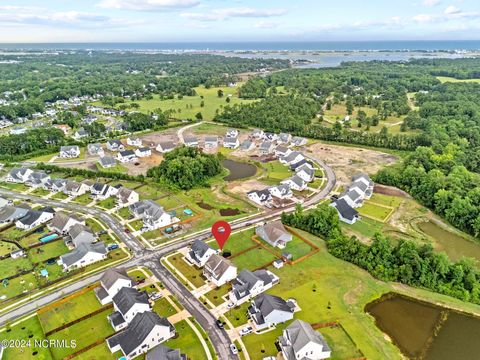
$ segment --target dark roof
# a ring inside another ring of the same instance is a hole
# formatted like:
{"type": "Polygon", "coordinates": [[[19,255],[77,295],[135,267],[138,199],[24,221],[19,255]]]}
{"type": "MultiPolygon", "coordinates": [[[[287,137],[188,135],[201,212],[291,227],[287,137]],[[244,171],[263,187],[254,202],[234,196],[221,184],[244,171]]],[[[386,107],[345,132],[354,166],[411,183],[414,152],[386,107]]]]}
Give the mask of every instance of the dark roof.
{"type": "Polygon", "coordinates": [[[195,256],[195,258],[200,257],[200,258],[203,257],[208,250],[212,248],[202,241],[197,239],[197,240],[194,241],[191,247],[191,251],[195,256]]]}
{"type": "Polygon", "coordinates": [[[105,271],[100,280],[103,287],[108,290],[109,289],[114,285],[117,280],[121,279],[130,280],[131,282],[131,279],[128,275],[125,268],[110,268],[105,271]]]}
{"type": "Polygon", "coordinates": [[[337,210],[341,215],[344,219],[352,220],[356,217],[358,217],[358,212],[353,208],[343,199],[338,199],[338,200],[334,202],[334,205],[337,210]]]}
{"type": "Polygon", "coordinates": [[[135,156],[135,152],[132,150],[123,150],[125,151],[121,151],[120,154],[122,157],[129,156],[135,156]]]}
{"type": "Polygon", "coordinates": [[[109,343],[111,347],[115,344],[119,344],[125,354],[128,355],[143,343],[148,335],[149,335],[156,325],[169,327],[171,331],[175,330],[173,326],[166,318],[162,318],[154,312],[147,311],[142,313],[138,313],[133,319],[126,329],[126,330],[109,339],[109,343]]]}
{"type": "Polygon", "coordinates": [[[148,360],[183,360],[187,359],[186,355],[182,354],[181,354],[180,350],[177,349],[175,350],[162,345],[159,345],[147,353],[145,359],[148,360]]]}
{"type": "Polygon", "coordinates": [[[262,317],[268,316],[271,313],[276,310],[280,311],[289,312],[293,312],[294,310],[293,304],[284,300],[280,297],[268,294],[261,294],[256,297],[253,301],[254,306],[259,310],[262,317]]]}
{"type": "Polygon", "coordinates": [[[113,301],[119,310],[122,314],[126,314],[136,303],[142,304],[149,304],[147,292],[140,292],[133,288],[128,287],[124,287],[113,297],[113,301]]]}
{"type": "Polygon", "coordinates": [[[114,312],[108,316],[109,319],[115,327],[123,323],[125,323],[125,320],[121,313],[117,311],[114,312]]]}
{"type": "Polygon", "coordinates": [[[87,253],[91,252],[95,252],[99,253],[106,254],[107,252],[104,242],[99,242],[94,244],[86,243],[81,243],[71,252],[61,256],[62,261],[65,265],[70,266],[83,258],[87,253]]]}

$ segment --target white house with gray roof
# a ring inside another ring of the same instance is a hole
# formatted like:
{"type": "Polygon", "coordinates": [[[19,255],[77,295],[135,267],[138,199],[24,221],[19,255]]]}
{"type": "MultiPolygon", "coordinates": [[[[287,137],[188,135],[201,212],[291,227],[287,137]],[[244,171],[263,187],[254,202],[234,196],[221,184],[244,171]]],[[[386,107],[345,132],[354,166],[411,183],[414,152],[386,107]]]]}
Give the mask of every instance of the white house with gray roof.
{"type": "Polygon", "coordinates": [[[124,150],[118,152],[117,157],[118,160],[123,163],[132,162],[137,160],[137,157],[134,151],[132,150],[124,150]]]}
{"type": "Polygon", "coordinates": [[[260,294],[253,300],[251,305],[248,309],[248,314],[254,323],[257,330],[261,330],[293,319],[295,307],[294,303],[290,301],[286,301],[279,297],[267,294],[260,294]]]}
{"type": "Polygon", "coordinates": [[[203,268],[210,257],[215,254],[219,254],[219,251],[212,248],[203,241],[196,239],[192,244],[188,252],[185,257],[189,262],[199,268],[203,268]]]}
{"type": "Polygon", "coordinates": [[[289,199],[293,197],[293,193],[291,190],[290,186],[287,184],[279,184],[281,185],[273,186],[268,188],[269,193],[274,197],[280,199],[289,199]]]}
{"type": "Polygon", "coordinates": [[[161,153],[167,153],[174,150],[175,148],[175,144],[171,141],[161,141],[163,142],[159,142],[156,147],[156,150],[161,153]]]}
{"type": "Polygon", "coordinates": [[[137,314],[152,310],[151,309],[147,293],[131,287],[122,287],[112,298],[115,312],[109,315],[108,318],[113,328],[118,331],[126,327],[134,318],[137,314]]]}
{"type": "Polygon", "coordinates": [[[75,247],[77,247],[81,244],[86,244],[84,243],[90,244],[96,241],[96,238],[93,232],[90,228],[85,225],[78,223],[74,225],[68,230],[68,235],[70,236],[71,240],[75,247]]]}
{"type": "Polygon", "coordinates": [[[331,357],[331,350],[327,343],[321,334],[313,329],[312,326],[304,321],[296,319],[287,328],[283,330],[283,334],[278,339],[278,344],[285,360],[296,360],[300,359],[317,360],[327,359],[331,357]]]}
{"type": "Polygon", "coordinates": [[[294,176],[288,178],[281,181],[281,184],[284,184],[289,186],[292,190],[301,191],[305,190],[307,187],[307,182],[305,181],[299,176],[295,174],[294,176]]]}
{"type": "Polygon", "coordinates": [[[152,152],[150,148],[148,147],[140,147],[135,150],[135,155],[139,158],[148,157],[152,155],[152,152]]]}
{"type": "Polygon", "coordinates": [[[296,163],[306,158],[299,152],[297,151],[292,151],[287,155],[279,159],[280,162],[286,165],[291,165],[296,163]]]}
{"type": "Polygon", "coordinates": [[[283,145],[280,145],[276,147],[274,151],[276,157],[284,157],[290,154],[292,151],[291,149],[283,145]]]}
{"type": "Polygon", "coordinates": [[[100,302],[102,306],[111,302],[112,302],[112,298],[124,287],[133,287],[133,281],[128,275],[125,268],[108,268],[103,274],[100,280],[100,286],[94,289],[97,298],[100,302]]]}
{"type": "Polygon", "coordinates": [[[148,231],[153,230],[170,225],[171,224],[179,221],[179,219],[164,211],[163,207],[151,200],[142,200],[144,201],[139,201],[129,206],[129,208],[133,215],[142,219],[144,224],[143,231],[148,231]]]}
{"type": "Polygon", "coordinates": [[[45,183],[49,181],[50,180],[50,176],[43,171],[33,171],[28,178],[25,183],[27,185],[33,187],[43,187],[45,183]]]}
{"type": "Polygon", "coordinates": [[[314,180],[315,174],[315,170],[308,164],[304,164],[296,169],[296,175],[298,176],[306,182],[311,182],[314,180]]]}
{"type": "Polygon", "coordinates": [[[247,195],[248,198],[255,203],[261,206],[264,206],[269,207],[271,204],[272,196],[268,189],[265,189],[261,190],[253,190],[248,192],[247,195]]]}
{"type": "Polygon", "coordinates": [[[75,145],[71,145],[73,146],[61,146],[59,154],[59,157],[64,158],[76,158],[80,156],[80,150],[79,146],[75,145]]]}
{"type": "Polygon", "coordinates": [[[264,154],[262,155],[267,155],[272,153],[274,149],[274,143],[271,141],[265,141],[261,143],[259,147],[259,153],[264,154]]]}
{"type": "Polygon", "coordinates": [[[65,271],[77,268],[84,267],[99,261],[105,260],[107,257],[107,250],[103,242],[98,242],[94,244],[82,243],[71,252],[61,256],[60,257],[61,262],[65,271]]]}
{"type": "Polygon", "coordinates": [[[291,144],[294,146],[302,146],[307,144],[307,139],[303,137],[296,137],[298,136],[291,138],[291,144]]]}
{"type": "Polygon", "coordinates": [[[5,179],[7,182],[20,183],[25,183],[33,172],[34,171],[28,168],[14,168],[6,175],[5,179]]]}
{"type": "Polygon", "coordinates": [[[5,206],[1,208],[0,209],[0,224],[3,224],[17,221],[19,219],[23,218],[29,212],[29,208],[27,207],[11,206],[5,206]]]}
{"type": "Polygon", "coordinates": [[[44,208],[37,210],[29,210],[25,216],[17,220],[15,223],[16,228],[24,230],[30,230],[36,227],[49,221],[53,218],[55,211],[51,208],[44,208]]]}
{"type": "Polygon", "coordinates": [[[117,194],[118,190],[116,187],[106,184],[96,182],[91,188],[91,194],[94,199],[99,200],[104,200],[108,198],[117,194]]]}
{"type": "Polygon", "coordinates": [[[142,147],[142,139],[137,137],[134,137],[131,136],[126,139],[127,145],[137,147],[142,147]]]}
{"type": "Polygon", "coordinates": [[[277,142],[280,143],[287,144],[291,141],[292,137],[292,135],[287,133],[280,133],[278,136],[277,142]]]}
{"type": "Polygon", "coordinates": [[[77,224],[81,224],[85,225],[85,221],[74,214],[70,215],[61,212],[57,212],[54,216],[51,223],[48,225],[49,229],[63,235],[67,234],[73,226],[77,224]]]}
{"type": "Polygon", "coordinates": [[[136,191],[129,189],[125,187],[121,187],[116,194],[118,206],[122,207],[135,203],[139,201],[139,195],[136,191]]]}
{"type": "Polygon", "coordinates": [[[103,156],[99,158],[98,163],[104,168],[110,168],[116,166],[117,162],[117,160],[112,156],[103,156]]]}
{"type": "Polygon", "coordinates": [[[104,156],[105,153],[103,148],[101,144],[99,143],[94,143],[92,144],[88,144],[87,147],[87,152],[90,154],[88,155],[97,156],[104,156]]]}
{"type": "Polygon", "coordinates": [[[223,140],[223,147],[231,149],[237,149],[240,145],[240,143],[238,137],[225,137],[223,140]]]}
{"type": "Polygon", "coordinates": [[[124,145],[123,144],[120,140],[108,140],[107,143],[107,149],[111,151],[124,151],[125,149],[124,145]]]}
{"type": "Polygon", "coordinates": [[[68,180],[64,179],[56,178],[58,179],[50,179],[46,181],[43,185],[43,188],[51,192],[61,192],[64,190],[68,180]]]}
{"type": "Polygon", "coordinates": [[[243,151],[249,151],[254,149],[255,147],[255,142],[254,144],[251,140],[245,139],[240,145],[240,149],[243,151]]]}
{"type": "Polygon", "coordinates": [[[284,248],[288,242],[292,241],[292,234],[288,232],[280,220],[276,220],[268,222],[264,225],[257,226],[255,230],[256,235],[269,244],[275,247],[284,248]]]}
{"type": "Polygon", "coordinates": [[[217,148],[218,146],[218,137],[216,136],[206,136],[204,140],[204,148],[206,149],[210,149],[217,148]]]}
{"type": "Polygon", "coordinates": [[[267,270],[257,270],[253,272],[245,269],[243,269],[232,283],[232,289],[229,293],[229,300],[234,306],[238,306],[271,288],[274,285],[279,283],[279,278],[271,272],[267,270]]]}
{"type": "Polygon", "coordinates": [[[157,346],[147,353],[145,359],[148,360],[187,360],[187,356],[186,355],[181,353],[182,352],[178,349],[172,349],[162,345],[157,346]]]}
{"type": "Polygon", "coordinates": [[[183,137],[184,143],[185,145],[189,147],[198,147],[199,143],[198,142],[198,138],[195,136],[185,136],[183,137]]]}
{"type": "Polygon", "coordinates": [[[217,254],[213,254],[207,261],[203,269],[203,273],[206,278],[218,287],[219,287],[234,279],[237,275],[237,268],[228,260],[217,254]]]}
{"type": "Polygon", "coordinates": [[[112,353],[121,351],[127,360],[133,359],[145,353],[171,338],[175,336],[175,328],[166,318],[162,318],[154,312],[147,311],[136,315],[127,328],[107,339],[107,345],[112,353]]]}

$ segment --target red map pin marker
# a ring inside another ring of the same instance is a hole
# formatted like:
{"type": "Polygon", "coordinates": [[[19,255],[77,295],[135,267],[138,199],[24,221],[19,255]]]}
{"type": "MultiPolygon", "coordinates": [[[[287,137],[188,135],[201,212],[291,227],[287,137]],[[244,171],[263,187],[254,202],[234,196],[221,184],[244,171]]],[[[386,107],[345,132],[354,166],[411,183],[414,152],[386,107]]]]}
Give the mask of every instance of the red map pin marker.
{"type": "Polygon", "coordinates": [[[217,242],[221,251],[222,250],[224,245],[228,239],[231,233],[231,228],[228,222],[222,221],[218,221],[212,225],[211,231],[217,242]]]}

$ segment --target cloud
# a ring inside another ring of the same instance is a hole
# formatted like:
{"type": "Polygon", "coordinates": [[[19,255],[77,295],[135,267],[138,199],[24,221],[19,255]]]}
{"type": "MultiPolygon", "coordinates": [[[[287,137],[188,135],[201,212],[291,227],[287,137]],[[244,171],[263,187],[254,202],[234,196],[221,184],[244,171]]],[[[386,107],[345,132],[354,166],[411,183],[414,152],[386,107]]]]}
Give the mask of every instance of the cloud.
{"type": "Polygon", "coordinates": [[[216,9],[208,13],[182,13],[181,16],[190,19],[200,21],[215,21],[224,20],[235,17],[240,18],[265,18],[279,16],[286,14],[287,11],[284,9],[258,9],[245,7],[243,8],[234,8],[216,9]]]}
{"type": "Polygon", "coordinates": [[[461,10],[458,8],[452,5],[449,5],[444,11],[445,14],[449,15],[453,14],[457,14],[461,13],[461,10]]]}
{"type": "Polygon", "coordinates": [[[442,13],[438,13],[420,14],[416,15],[412,18],[414,22],[421,23],[434,23],[447,22],[460,19],[473,19],[480,18],[480,12],[465,12],[458,8],[450,4],[442,13]]]}
{"type": "Polygon", "coordinates": [[[266,21],[258,21],[258,22],[254,24],[255,29],[256,28],[265,29],[271,29],[275,28],[279,26],[279,23],[266,21]]]}
{"type": "Polygon", "coordinates": [[[200,0],[102,0],[95,5],[102,8],[115,9],[121,9],[143,11],[157,11],[177,9],[182,9],[194,7],[200,4],[200,0]]]}
{"type": "Polygon", "coordinates": [[[422,5],[428,7],[432,7],[440,4],[440,0],[424,0],[422,3],[422,5]]]}

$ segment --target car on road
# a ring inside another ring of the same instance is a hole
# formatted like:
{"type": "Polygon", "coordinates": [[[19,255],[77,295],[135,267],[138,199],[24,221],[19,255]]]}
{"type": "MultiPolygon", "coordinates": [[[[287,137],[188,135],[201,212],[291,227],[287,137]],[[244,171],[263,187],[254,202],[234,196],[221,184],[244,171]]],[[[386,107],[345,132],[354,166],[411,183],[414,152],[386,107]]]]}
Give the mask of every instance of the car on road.
{"type": "Polygon", "coordinates": [[[219,319],[217,319],[216,322],[217,327],[221,329],[224,329],[224,325],[222,321],[219,319]]]}
{"type": "Polygon", "coordinates": [[[250,326],[248,326],[240,330],[239,334],[242,336],[249,334],[253,332],[253,328],[250,326]]]}
{"type": "Polygon", "coordinates": [[[234,307],[235,306],[234,303],[228,303],[227,306],[228,309],[230,309],[234,307]]]}
{"type": "Polygon", "coordinates": [[[127,228],[125,228],[124,231],[127,235],[128,234],[130,233],[130,230],[127,228]]]}
{"type": "Polygon", "coordinates": [[[238,354],[238,350],[236,346],[234,344],[230,344],[230,349],[233,355],[234,353],[234,355],[238,354]]]}

